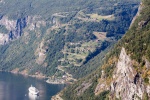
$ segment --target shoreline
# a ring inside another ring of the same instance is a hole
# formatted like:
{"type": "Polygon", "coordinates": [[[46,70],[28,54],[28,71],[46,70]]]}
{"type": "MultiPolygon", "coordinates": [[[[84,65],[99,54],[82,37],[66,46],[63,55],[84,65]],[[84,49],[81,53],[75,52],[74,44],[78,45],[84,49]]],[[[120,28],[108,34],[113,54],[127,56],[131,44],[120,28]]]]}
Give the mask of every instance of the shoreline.
{"type": "MultiPolygon", "coordinates": [[[[24,73],[11,71],[7,71],[14,74],[17,74],[25,76],[31,77],[39,79],[45,79],[49,77],[38,75],[31,75],[24,73]]],[[[6,70],[5,72],[7,72],[6,70]]]]}
{"type": "Polygon", "coordinates": [[[66,81],[62,79],[58,79],[58,78],[54,80],[55,79],[51,79],[51,77],[47,79],[46,82],[50,84],[60,84],[63,85],[68,83],[66,81]]]}
{"type": "Polygon", "coordinates": [[[0,70],[0,72],[6,72],[14,74],[23,75],[25,77],[30,77],[34,78],[41,79],[45,82],[49,84],[56,84],[61,85],[68,84],[68,82],[66,82],[66,81],[61,79],[57,79],[57,82],[56,80],[52,80],[51,77],[48,77],[40,75],[28,75],[28,74],[15,71],[4,71],[0,70]]]}
{"type": "Polygon", "coordinates": [[[51,97],[51,100],[63,100],[63,98],[61,96],[61,92],[59,92],[59,93],[51,97]]]}

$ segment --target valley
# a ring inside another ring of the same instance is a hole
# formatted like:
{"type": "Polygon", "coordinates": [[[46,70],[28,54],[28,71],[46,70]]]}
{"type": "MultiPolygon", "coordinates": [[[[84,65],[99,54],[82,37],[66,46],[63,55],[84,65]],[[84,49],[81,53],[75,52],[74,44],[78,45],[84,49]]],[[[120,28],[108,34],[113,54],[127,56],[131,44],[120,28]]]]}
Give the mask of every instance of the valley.
{"type": "MultiPolygon", "coordinates": [[[[149,53],[149,45],[150,41],[149,40],[150,33],[149,26],[150,28],[149,12],[150,1],[146,0],[144,0],[139,4],[139,9],[136,15],[133,20],[129,29],[123,37],[118,42],[113,48],[112,50],[108,52],[103,60],[104,60],[103,64],[99,66],[96,70],[89,74],[85,77],[81,78],[76,82],[74,84],[70,85],[59,93],[59,97],[65,100],[70,100],[68,99],[75,100],[133,100],[149,100],[150,96],[150,90],[149,92],[150,83],[149,78],[150,80],[150,75],[149,70],[150,72],[149,53]]],[[[53,96],[53,100],[55,100],[55,96],[53,96]]]]}
{"type": "Polygon", "coordinates": [[[8,0],[0,0],[0,70],[2,75],[5,72],[11,72],[17,74],[39,78],[46,84],[58,87],[58,90],[48,88],[44,89],[49,93],[49,90],[54,91],[55,94],[51,94],[49,98],[46,93],[44,97],[54,100],[133,100],[149,100],[150,96],[150,22],[150,0],[74,0],[8,0]]]}
{"type": "Polygon", "coordinates": [[[29,0],[18,2],[20,1],[14,0],[3,0],[0,4],[0,9],[2,9],[0,15],[0,64],[0,70],[24,74],[34,76],[50,78],[47,80],[55,82],[57,80],[64,81],[61,83],[72,83],[77,80],[89,74],[95,70],[103,63],[102,61],[107,53],[111,48],[124,34],[128,29],[133,18],[137,12],[138,8],[139,1],[134,0],[129,2],[124,1],[102,1],[104,0],[96,1],[87,0],[76,1],[68,0],[64,2],[61,1],[45,0],[37,2],[36,0],[31,1],[29,0]],[[41,5],[46,5],[42,8],[41,5]],[[9,6],[9,8],[5,7],[9,6]],[[71,3],[74,2],[74,4],[71,3]]]}

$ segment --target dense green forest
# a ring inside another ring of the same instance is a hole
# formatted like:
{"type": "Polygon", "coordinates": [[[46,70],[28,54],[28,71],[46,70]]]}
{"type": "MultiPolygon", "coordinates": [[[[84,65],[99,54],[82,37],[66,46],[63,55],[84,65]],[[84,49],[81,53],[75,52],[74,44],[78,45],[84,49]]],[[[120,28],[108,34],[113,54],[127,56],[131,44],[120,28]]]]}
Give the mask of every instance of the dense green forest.
{"type": "Polygon", "coordinates": [[[7,71],[18,71],[24,73],[39,75],[40,74],[46,76],[51,76],[55,74],[57,76],[61,76],[65,74],[65,73],[57,69],[60,66],[66,71],[72,74],[74,78],[79,78],[89,74],[103,63],[101,62],[105,55],[110,49],[123,35],[129,27],[131,22],[137,11],[139,3],[139,1],[135,0],[104,0],[75,0],[77,1],[69,0],[64,1],[60,0],[25,0],[4,0],[0,4],[0,33],[9,35],[9,42],[4,41],[4,45],[0,45],[0,70],[7,71]],[[12,24],[10,24],[5,24],[6,20],[12,24]],[[13,29],[11,25],[13,24],[16,25],[13,29]]]}

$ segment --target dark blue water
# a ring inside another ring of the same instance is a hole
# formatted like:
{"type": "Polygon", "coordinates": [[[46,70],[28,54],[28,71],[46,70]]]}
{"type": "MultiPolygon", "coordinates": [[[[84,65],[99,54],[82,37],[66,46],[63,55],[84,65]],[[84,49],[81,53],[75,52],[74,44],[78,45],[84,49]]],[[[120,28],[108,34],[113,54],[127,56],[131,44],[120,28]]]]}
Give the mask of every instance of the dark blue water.
{"type": "Polygon", "coordinates": [[[49,84],[43,81],[44,80],[35,79],[37,78],[26,77],[21,75],[15,74],[4,72],[0,72],[0,100],[50,100],[51,97],[56,94],[65,87],[63,86],[65,85],[55,85],[49,84]],[[31,85],[32,84],[34,86],[40,91],[39,96],[36,96],[28,93],[28,89],[31,85]]]}

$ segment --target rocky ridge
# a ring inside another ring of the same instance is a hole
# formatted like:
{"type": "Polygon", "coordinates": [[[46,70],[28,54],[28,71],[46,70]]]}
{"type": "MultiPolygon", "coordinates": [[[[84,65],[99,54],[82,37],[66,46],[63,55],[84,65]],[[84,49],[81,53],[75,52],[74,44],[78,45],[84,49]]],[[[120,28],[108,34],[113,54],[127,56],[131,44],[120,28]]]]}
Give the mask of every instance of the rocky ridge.
{"type": "Polygon", "coordinates": [[[130,57],[126,54],[125,48],[122,48],[119,59],[114,72],[113,75],[113,80],[111,84],[110,90],[113,95],[114,93],[117,98],[121,98],[123,100],[129,100],[133,99],[135,100],[139,98],[141,98],[141,100],[145,91],[146,93],[145,87],[144,89],[144,84],[143,80],[140,75],[140,74],[136,72],[136,71],[133,67],[132,61],[130,57]]]}
{"type": "Polygon", "coordinates": [[[114,98],[120,98],[122,100],[130,100],[135,99],[133,100],[139,99],[137,98],[143,99],[144,93],[148,93],[149,95],[149,91],[147,91],[149,88],[149,86],[145,86],[145,84],[142,77],[141,78],[141,74],[136,71],[133,66],[133,62],[128,54],[126,53],[125,48],[122,47],[122,49],[117,63],[115,68],[113,72],[112,79],[111,78],[112,82],[109,84],[107,84],[106,79],[105,77],[101,77],[105,75],[103,74],[102,74],[98,85],[96,86],[95,91],[95,95],[97,95],[103,91],[106,90],[110,90],[110,96],[114,98]]]}

